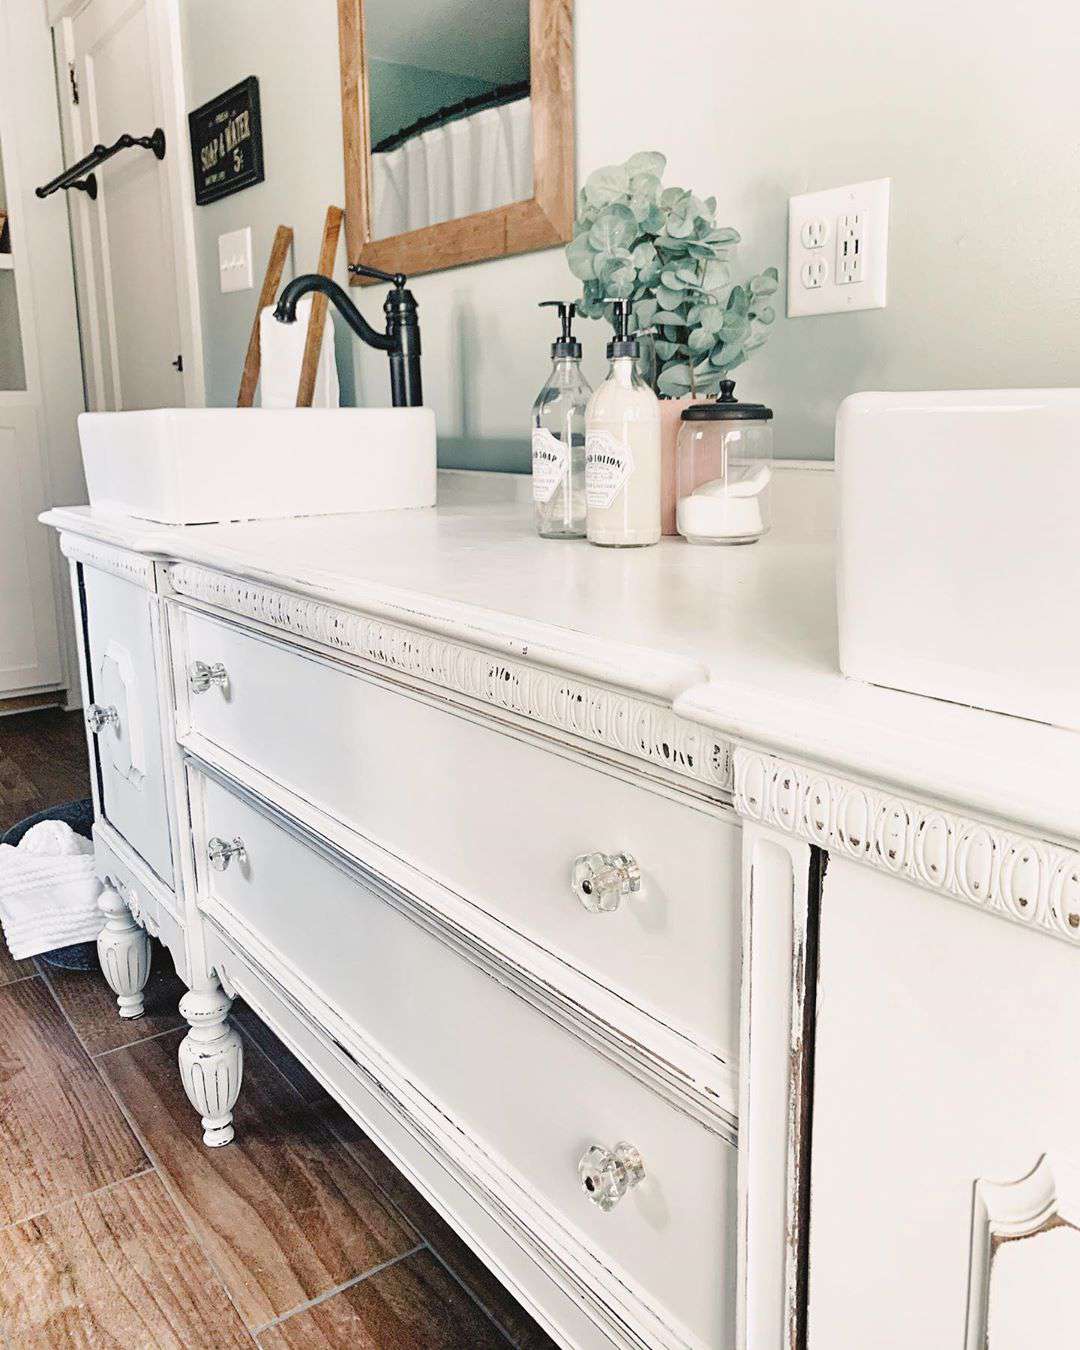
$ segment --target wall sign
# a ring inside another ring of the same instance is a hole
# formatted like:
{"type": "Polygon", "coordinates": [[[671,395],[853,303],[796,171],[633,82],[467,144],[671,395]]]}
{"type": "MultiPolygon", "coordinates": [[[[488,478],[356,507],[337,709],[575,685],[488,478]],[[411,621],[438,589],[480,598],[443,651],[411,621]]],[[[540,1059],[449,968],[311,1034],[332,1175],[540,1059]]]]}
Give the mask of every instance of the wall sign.
{"type": "Polygon", "coordinates": [[[188,114],[196,204],[207,204],[263,181],[265,176],[264,170],[258,80],[252,76],[188,114]]]}

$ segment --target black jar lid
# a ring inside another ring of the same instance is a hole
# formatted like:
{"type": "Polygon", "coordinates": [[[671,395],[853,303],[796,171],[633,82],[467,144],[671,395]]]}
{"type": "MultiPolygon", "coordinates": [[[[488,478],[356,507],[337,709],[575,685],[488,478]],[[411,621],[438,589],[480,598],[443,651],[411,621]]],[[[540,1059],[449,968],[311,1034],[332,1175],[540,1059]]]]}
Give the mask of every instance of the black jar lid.
{"type": "Polygon", "coordinates": [[[717,399],[712,401],[693,403],[682,412],[681,421],[732,420],[770,420],[773,416],[772,410],[762,404],[739,402],[734,397],[735,381],[725,380],[720,382],[720,393],[717,399]]]}

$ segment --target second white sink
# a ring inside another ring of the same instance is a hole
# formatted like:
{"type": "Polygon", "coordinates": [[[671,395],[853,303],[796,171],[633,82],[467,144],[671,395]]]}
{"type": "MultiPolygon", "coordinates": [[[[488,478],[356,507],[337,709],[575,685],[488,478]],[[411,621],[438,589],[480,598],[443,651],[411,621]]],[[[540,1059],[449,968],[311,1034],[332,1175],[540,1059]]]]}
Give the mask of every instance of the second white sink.
{"type": "Polygon", "coordinates": [[[434,413],[429,408],[261,409],[210,408],[82,414],[78,421],[90,506],[167,524],[189,524],[426,507],[436,504],[436,438],[434,413]]]}

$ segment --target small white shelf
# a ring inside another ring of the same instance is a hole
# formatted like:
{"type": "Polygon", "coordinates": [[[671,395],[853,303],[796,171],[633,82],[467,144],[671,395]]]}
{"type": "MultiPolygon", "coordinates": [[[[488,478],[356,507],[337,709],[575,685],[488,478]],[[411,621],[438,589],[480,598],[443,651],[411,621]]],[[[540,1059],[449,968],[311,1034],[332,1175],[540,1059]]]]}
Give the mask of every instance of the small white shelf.
{"type": "Polygon", "coordinates": [[[14,270],[14,262],[13,255],[9,253],[0,253],[0,270],[14,270]]]}

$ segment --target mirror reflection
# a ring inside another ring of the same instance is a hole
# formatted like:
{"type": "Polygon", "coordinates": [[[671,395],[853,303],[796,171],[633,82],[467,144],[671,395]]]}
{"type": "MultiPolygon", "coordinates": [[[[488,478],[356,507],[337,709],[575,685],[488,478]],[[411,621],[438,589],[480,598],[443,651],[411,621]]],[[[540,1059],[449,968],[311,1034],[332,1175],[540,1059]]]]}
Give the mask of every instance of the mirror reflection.
{"type": "Polygon", "coordinates": [[[381,239],[532,198],[533,192],[532,119],[529,80],[529,0],[365,0],[364,13],[371,154],[371,238],[381,239]]]}

